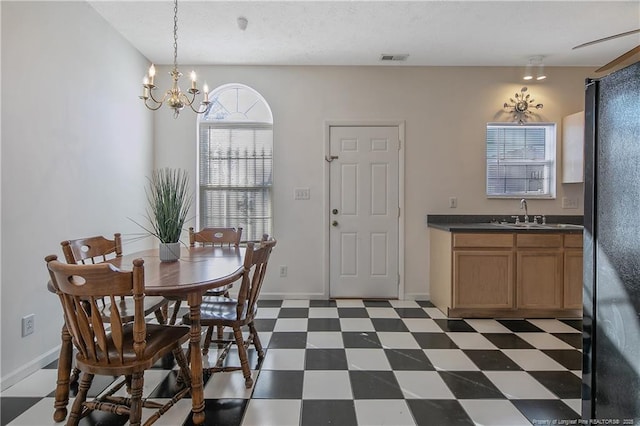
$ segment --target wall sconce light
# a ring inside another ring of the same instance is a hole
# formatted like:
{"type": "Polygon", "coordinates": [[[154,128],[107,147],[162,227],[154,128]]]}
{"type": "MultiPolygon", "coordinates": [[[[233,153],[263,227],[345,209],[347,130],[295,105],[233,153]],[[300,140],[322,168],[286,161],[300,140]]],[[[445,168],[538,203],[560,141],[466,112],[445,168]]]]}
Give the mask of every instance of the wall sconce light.
{"type": "Polygon", "coordinates": [[[516,93],[514,97],[509,99],[509,103],[505,102],[503,106],[504,110],[514,115],[513,119],[521,125],[532,115],[532,109],[542,109],[544,104],[538,103],[536,105],[535,101],[530,94],[524,94],[528,91],[527,87],[522,87],[520,93],[516,93]]]}
{"type": "Polygon", "coordinates": [[[546,79],[546,75],[544,69],[543,56],[534,56],[530,57],[526,66],[524,75],[523,76],[523,80],[528,81],[534,79],[534,70],[536,71],[535,75],[535,79],[539,81],[546,79]]]}

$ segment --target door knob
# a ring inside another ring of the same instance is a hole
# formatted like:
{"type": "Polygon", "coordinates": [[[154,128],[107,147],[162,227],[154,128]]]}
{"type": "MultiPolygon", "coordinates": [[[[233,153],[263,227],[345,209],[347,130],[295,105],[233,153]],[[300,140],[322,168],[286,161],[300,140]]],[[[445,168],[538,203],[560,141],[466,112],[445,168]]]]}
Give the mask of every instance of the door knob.
{"type": "Polygon", "coordinates": [[[332,222],[332,226],[337,227],[338,225],[338,221],[333,220],[335,221],[332,222]]]}

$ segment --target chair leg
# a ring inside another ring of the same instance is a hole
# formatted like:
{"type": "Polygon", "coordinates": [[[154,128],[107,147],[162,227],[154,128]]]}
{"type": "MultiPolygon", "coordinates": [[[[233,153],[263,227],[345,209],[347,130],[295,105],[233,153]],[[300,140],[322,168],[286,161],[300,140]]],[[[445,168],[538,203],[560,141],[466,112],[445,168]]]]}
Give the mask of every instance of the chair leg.
{"type": "Polygon", "coordinates": [[[92,382],[94,375],[87,373],[83,373],[79,385],[78,392],[72,406],[72,409],[68,419],[67,426],[77,426],[82,416],[83,409],[84,403],[86,400],[87,394],[92,382]]]}
{"type": "Polygon", "coordinates": [[[259,359],[263,359],[264,357],[264,353],[262,345],[258,335],[257,331],[253,322],[252,322],[248,324],[248,326],[251,334],[253,338],[253,342],[254,346],[257,350],[259,359]]]}
{"type": "Polygon", "coordinates": [[[216,327],[217,331],[217,338],[218,340],[222,340],[223,339],[224,327],[225,326],[218,326],[216,327]]]}
{"type": "Polygon", "coordinates": [[[177,300],[174,304],[173,311],[171,318],[169,322],[169,325],[175,325],[177,320],[177,316],[181,305],[181,300],[177,300]]]}
{"type": "Polygon", "coordinates": [[[245,386],[247,389],[252,387],[253,383],[250,367],[248,361],[247,350],[245,346],[242,334],[242,331],[240,327],[233,327],[233,331],[237,347],[240,360],[241,367],[245,380],[245,386]]]}
{"type": "Polygon", "coordinates": [[[213,326],[209,326],[208,325],[207,330],[203,344],[202,350],[202,354],[205,356],[208,354],[211,343],[213,332],[213,326]]]}
{"type": "Polygon", "coordinates": [[[142,398],[144,379],[144,372],[136,372],[132,374],[131,387],[131,402],[129,422],[131,426],[140,426],[141,422],[142,412],[142,398]]]}
{"type": "Polygon", "coordinates": [[[176,361],[180,368],[178,375],[177,382],[184,384],[185,387],[191,387],[191,375],[188,360],[181,346],[173,350],[174,357],[176,361]]]}
{"type": "Polygon", "coordinates": [[[166,318],[163,314],[163,308],[160,308],[154,312],[156,318],[159,324],[164,325],[166,325],[166,318]]]}
{"type": "Polygon", "coordinates": [[[57,383],[55,392],[54,413],[53,417],[55,422],[61,422],[67,417],[67,406],[69,399],[70,378],[70,373],[72,362],[72,346],[71,337],[65,325],[63,325],[61,335],[62,341],[58,363],[58,372],[57,383]]]}

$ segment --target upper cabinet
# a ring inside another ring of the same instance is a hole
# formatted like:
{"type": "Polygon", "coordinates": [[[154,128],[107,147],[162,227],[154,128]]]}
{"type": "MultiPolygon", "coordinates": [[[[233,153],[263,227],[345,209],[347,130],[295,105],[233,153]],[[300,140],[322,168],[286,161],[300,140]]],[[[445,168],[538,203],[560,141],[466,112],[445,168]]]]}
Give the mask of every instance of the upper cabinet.
{"type": "Polygon", "coordinates": [[[565,116],[562,121],[562,183],[580,183],[584,182],[584,111],[565,116]]]}

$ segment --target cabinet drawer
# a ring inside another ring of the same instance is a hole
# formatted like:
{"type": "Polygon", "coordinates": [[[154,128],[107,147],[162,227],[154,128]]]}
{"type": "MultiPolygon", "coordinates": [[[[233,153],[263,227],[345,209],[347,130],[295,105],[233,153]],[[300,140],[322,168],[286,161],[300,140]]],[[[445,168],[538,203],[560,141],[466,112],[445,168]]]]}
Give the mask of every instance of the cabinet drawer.
{"type": "Polygon", "coordinates": [[[564,237],[564,245],[565,247],[576,248],[583,248],[583,235],[581,234],[565,234],[564,237]]]}
{"type": "Polygon", "coordinates": [[[562,247],[563,241],[563,234],[516,234],[516,246],[519,247],[550,248],[558,248],[562,247]]]}
{"type": "Polygon", "coordinates": [[[513,234],[509,233],[502,234],[476,233],[453,233],[453,244],[454,248],[509,248],[513,247],[513,234]]]}

